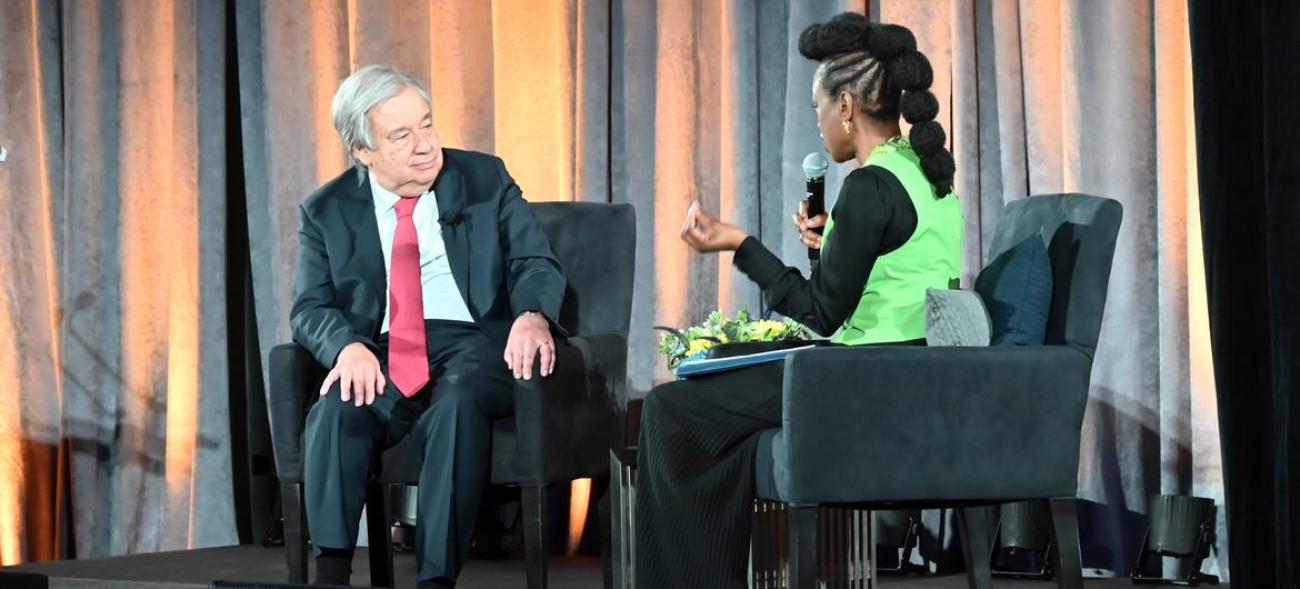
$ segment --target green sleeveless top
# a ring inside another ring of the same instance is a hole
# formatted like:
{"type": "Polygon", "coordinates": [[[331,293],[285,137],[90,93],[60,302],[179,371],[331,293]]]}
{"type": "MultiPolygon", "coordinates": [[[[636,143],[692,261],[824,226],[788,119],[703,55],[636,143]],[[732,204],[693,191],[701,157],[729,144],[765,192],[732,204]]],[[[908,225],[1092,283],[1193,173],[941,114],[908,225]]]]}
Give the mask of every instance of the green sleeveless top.
{"type": "MultiPolygon", "coordinates": [[[[866,283],[858,305],[852,314],[831,338],[834,343],[853,345],[917,340],[925,337],[925,295],[928,288],[948,288],[960,277],[963,216],[960,202],[953,193],[939,199],[921,168],[918,157],[904,136],[887,141],[875,148],[865,161],[864,166],[877,166],[890,172],[900,181],[916,210],[917,226],[909,240],[896,250],[877,259],[866,283]]],[[[834,247],[833,233],[834,219],[828,215],[823,237],[823,249],[834,247]]]]}

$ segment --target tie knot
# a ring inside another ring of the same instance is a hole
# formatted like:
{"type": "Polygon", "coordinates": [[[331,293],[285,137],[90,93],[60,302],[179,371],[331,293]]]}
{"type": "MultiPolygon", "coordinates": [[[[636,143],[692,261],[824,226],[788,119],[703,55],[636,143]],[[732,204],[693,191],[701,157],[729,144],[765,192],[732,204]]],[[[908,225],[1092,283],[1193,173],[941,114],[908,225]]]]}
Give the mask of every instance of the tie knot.
{"type": "Polygon", "coordinates": [[[403,197],[399,199],[395,205],[396,212],[399,217],[407,217],[412,216],[415,207],[420,197],[419,195],[412,197],[403,197]]]}

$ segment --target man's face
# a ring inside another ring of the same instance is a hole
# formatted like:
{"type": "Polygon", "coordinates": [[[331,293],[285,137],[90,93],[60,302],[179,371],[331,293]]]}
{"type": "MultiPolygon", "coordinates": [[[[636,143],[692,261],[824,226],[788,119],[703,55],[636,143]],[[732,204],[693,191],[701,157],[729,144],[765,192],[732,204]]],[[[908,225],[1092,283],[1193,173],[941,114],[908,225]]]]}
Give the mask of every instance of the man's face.
{"type": "Polygon", "coordinates": [[[433,124],[430,106],[414,87],[408,86],[398,94],[378,104],[367,115],[371,128],[374,150],[360,147],[354,149],[354,156],[369,169],[381,186],[401,196],[414,196],[422,193],[434,183],[442,164],[441,146],[433,124]]]}

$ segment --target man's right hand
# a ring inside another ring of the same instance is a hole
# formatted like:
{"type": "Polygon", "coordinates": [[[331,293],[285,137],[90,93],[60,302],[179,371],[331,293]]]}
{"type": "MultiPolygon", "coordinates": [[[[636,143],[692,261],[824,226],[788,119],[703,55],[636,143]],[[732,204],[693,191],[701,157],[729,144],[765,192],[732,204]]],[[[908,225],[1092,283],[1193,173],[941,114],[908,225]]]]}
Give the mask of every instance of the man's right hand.
{"type": "Polygon", "coordinates": [[[319,392],[321,396],[325,395],[337,380],[340,384],[342,402],[352,401],[356,407],[373,404],[376,395],[382,395],[385,388],[386,380],[381,370],[378,360],[368,347],[361,343],[355,342],[345,346],[339,354],[334,367],[327,376],[319,392]]]}

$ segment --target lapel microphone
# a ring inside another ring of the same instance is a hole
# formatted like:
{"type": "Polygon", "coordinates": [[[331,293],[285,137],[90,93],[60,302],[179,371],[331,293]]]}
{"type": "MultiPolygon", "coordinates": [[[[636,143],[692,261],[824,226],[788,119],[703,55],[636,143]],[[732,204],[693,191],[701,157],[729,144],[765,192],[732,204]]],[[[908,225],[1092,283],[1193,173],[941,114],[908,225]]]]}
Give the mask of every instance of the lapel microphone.
{"type": "Polygon", "coordinates": [[[450,211],[446,211],[441,213],[438,219],[439,224],[450,227],[458,226],[461,222],[463,217],[461,209],[450,211]]]}

